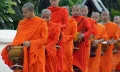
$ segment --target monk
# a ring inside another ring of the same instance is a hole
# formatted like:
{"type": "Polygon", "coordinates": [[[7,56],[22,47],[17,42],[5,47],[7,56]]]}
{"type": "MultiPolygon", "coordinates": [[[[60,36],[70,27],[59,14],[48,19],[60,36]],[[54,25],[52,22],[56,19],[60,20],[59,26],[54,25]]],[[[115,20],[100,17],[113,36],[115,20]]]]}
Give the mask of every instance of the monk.
{"type": "Polygon", "coordinates": [[[54,23],[50,22],[51,15],[51,11],[47,9],[43,9],[45,10],[42,10],[41,14],[41,18],[45,19],[47,21],[48,31],[48,37],[46,47],[46,61],[45,72],[57,72],[57,59],[56,54],[57,50],[56,49],[56,45],[59,39],[60,33],[60,29],[59,25],[58,25],[54,23]]]}
{"type": "Polygon", "coordinates": [[[61,0],[50,0],[51,6],[47,8],[51,11],[51,20],[50,21],[55,23],[59,23],[57,24],[59,25],[61,30],[58,44],[56,44],[60,46],[60,49],[57,50],[57,68],[58,72],[64,72],[62,71],[63,69],[63,54],[64,56],[63,49],[63,43],[64,37],[63,39],[62,34],[64,30],[65,29],[66,29],[68,25],[68,13],[67,9],[63,7],[59,7],[59,1],[61,0]]]}
{"type": "Polygon", "coordinates": [[[100,65],[101,63],[100,68],[100,72],[111,72],[112,70],[112,58],[113,54],[112,50],[114,47],[113,46],[113,42],[117,40],[118,38],[118,34],[117,33],[118,29],[118,25],[112,22],[110,22],[110,20],[109,13],[106,11],[102,11],[101,15],[102,21],[100,23],[105,26],[105,27],[107,31],[108,38],[107,43],[109,46],[109,47],[103,56],[101,56],[101,61],[100,65]]]}
{"type": "MultiPolygon", "coordinates": [[[[120,16],[115,16],[113,20],[113,22],[117,24],[119,27],[120,25],[120,16]]],[[[120,31],[119,29],[118,32],[118,36],[120,39],[120,31]]],[[[120,27],[118,28],[120,29],[120,27]]]]}
{"type": "Polygon", "coordinates": [[[91,17],[93,19],[97,22],[96,25],[96,29],[97,27],[98,34],[94,36],[94,39],[92,44],[93,46],[97,46],[96,53],[95,51],[96,56],[95,57],[91,57],[89,58],[88,69],[89,72],[99,72],[100,59],[101,53],[101,42],[105,41],[106,39],[107,41],[107,34],[106,30],[104,26],[98,23],[98,22],[100,18],[100,16],[98,12],[94,12],[91,17]]]}
{"type": "MultiPolygon", "coordinates": [[[[92,30],[92,34],[90,38],[94,37],[94,35],[97,35],[97,29],[95,23],[97,22],[91,18],[86,15],[88,15],[88,11],[89,11],[87,6],[85,5],[81,5],[81,10],[80,11],[82,12],[79,12],[83,15],[81,16],[85,16],[88,20],[91,26],[92,30]]],[[[93,49],[91,49],[90,56],[91,57],[95,57],[96,56],[93,49]]]]}
{"type": "Polygon", "coordinates": [[[79,42],[78,42],[77,46],[79,49],[74,51],[73,54],[73,65],[77,67],[83,72],[88,72],[88,65],[87,65],[89,58],[90,53],[89,42],[89,38],[92,33],[92,28],[91,30],[90,24],[88,20],[88,19],[83,16],[78,15],[80,14],[80,6],[78,5],[73,5],[72,12],[72,18],[74,18],[77,22],[77,32],[79,32],[78,38],[82,40],[79,42]]]}
{"type": "Polygon", "coordinates": [[[4,48],[2,51],[1,56],[2,54],[2,58],[9,67],[11,67],[13,64],[10,60],[8,56],[8,52],[7,50],[8,46],[18,46],[22,44],[26,46],[24,48],[23,46],[24,55],[24,59],[23,68],[22,72],[45,72],[45,54],[44,45],[45,45],[47,41],[48,31],[46,22],[42,19],[36,16],[35,17],[34,11],[34,7],[32,3],[25,3],[22,8],[22,12],[23,12],[24,19],[19,22],[17,30],[17,33],[12,43],[4,48]]]}
{"type": "Polygon", "coordinates": [[[47,8],[51,11],[52,16],[51,14],[51,21],[55,23],[59,23],[60,26],[62,30],[66,28],[67,28],[68,22],[68,17],[69,15],[67,9],[63,7],[59,7],[58,3],[59,3],[60,0],[50,0],[51,6],[47,8]]]}
{"type": "MultiPolygon", "coordinates": [[[[117,66],[120,62],[120,50],[118,49],[119,50],[115,49],[114,49],[113,53],[112,62],[112,70],[115,71],[117,66]]],[[[115,16],[113,20],[113,22],[117,24],[118,25],[120,25],[120,17],[119,16],[115,16]]],[[[120,28],[119,26],[118,33],[118,39],[119,37],[118,41],[120,41],[119,38],[120,40],[120,28]]],[[[118,68],[116,69],[120,71],[118,68]]]]}
{"type": "MultiPolygon", "coordinates": [[[[64,39],[63,44],[64,50],[63,48],[64,54],[63,60],[64,62],[64,66],[65,64],[63,72],[73,72],[73,65],[72,67],[73,63],[73,39],[75,38],[77,30],[77,24],[76,20],[69,16],[69,23],[67,27],[64,31],[63,37],[64,39]]],[[[69,11],[69,7],[65,6],[64,7],[69,11]]]]}

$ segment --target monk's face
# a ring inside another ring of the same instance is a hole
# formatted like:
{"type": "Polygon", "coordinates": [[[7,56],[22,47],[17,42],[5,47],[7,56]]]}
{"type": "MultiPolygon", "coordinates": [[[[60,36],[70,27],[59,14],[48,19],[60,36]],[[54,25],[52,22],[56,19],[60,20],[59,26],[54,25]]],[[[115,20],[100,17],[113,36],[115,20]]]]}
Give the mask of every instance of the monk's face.
{"type": "Polygon", "coordinates": [[[108,21],[109,19],[109,14],[106,12],[102,12],[101,17],[103,22],[104,21],[108,21]]]}
{"type": "Polygon", "coordinates": [[[113,20],[113,22],[117,23],[115,24],[120,24],[120,20],[119,16],[115,16],[113,20]]]}
{"type": "Polygon", "coordinates": [[[88,14],[88,8],[81,8],[81,12],[82,16],[87,16],[88,14]]]}
{"type": "Polygon", "coordinates": [[[57,7],[59,3],[60,0],[50,0],[50,2],[53,7],[57,7]]]}
{"type": "Polygon", "coordinates": [[[91,18],[95,20],[97,22],[98,22],[100,17],[99,16],[98,14],[92,14],[91,18]]]}
{"type": "Polygon", "coordinates": [[[47,13],[42,13],[41,18],[42,18],[48,22],[50,21],[51,15],[47,13]]]}
{"type": "Polygon", "coordinates": [[[73,7],[72,10],[72,15],[75,16],[79,16],[80,14],[80,7],[73,7]]]}
{"type": "Polygon", "coordinates": [[[33,14],[34,11],[31,11],[26,8],[22,8],[23,16],[25,18],[31,18],[33,14]]]}

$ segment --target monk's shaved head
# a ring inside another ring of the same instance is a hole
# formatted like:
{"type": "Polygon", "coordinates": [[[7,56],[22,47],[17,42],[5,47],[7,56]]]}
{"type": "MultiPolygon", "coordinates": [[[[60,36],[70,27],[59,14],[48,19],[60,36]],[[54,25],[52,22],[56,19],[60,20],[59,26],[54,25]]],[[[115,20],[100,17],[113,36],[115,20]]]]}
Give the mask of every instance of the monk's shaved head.
{"type": "Polygon", "coordinates": [[[97,22],[98,22],[100,18],[100,14],[97,12],[93,12],[91,18],[95,20],[97,22]]]}
{"type": "Polygon", "coordinates": [[[110,20],[110,16],[108,11],[102,11],[101,16],[102,21],[104,22],[108,22],[110,20]]]}
{"type": "Polygon", "coordinates": [[[119,16],[115,16],[113,20],[113,22],[117,23],[115,24],[120,24],[120,17],[119,16]]]}
{"type": "Polygon", "coordinates": [[[82,16],[86,16],[87,18],[88,12],[88,7],[85,5],[81,5],[81,11],[80,9],[81,13],[82,16]]]}
{"type": "Polygon", "coordinates": [[[69,7],[67,6],[62,6],[65,8],[69,11],[69,7]]]}
{"type": "Polygon", "coordinates": [[[48,9],[43,9],[41,13],[41,15],[46,14],[47,14],[51,15],[51,11],[48,9]]]}
{"type": "Polygon", "coordinates": [[[51,11],[48,9],[43,9],[41,13],[41,18],[42,18],[48,22],[50,22],[51,15],[51,11]]]}
{"type": "Polygon", "coordinates": [[[96,15],[98,16],[101,15],[97,12],[93,12],[92,15],[96,15]]]}
{"type": "Polygon", "coordinates": [[[25,18],[33,18],[35,16],[34,11],[34,7],[32,3],[28,2],[29,3],[25,3],[22,8],[23,16],[25,18]]]}
{"type": "Polygon", "coordinates": [[[104,11],[101,12],[101,14],[105,14],[109,15],[109,12],[104,10],[104,11]]]}
{"type": "Polygon", "coordinates": [[[81,8],[80,4],[75,4],[74,6],[73,4],[72,11],[72,15],[75,16],[79,16],[80,14],[80,8],[81,8]]]}
{"type": "Polygon", "coordinates": [[[120,18],[120,16],[114,16],[114,18],[120,18]]]}
{"type": "Polygon", "coordinates": [[[87,9],[89,8],[85,5],[81,5],[81,8],[85,8],[87,9]]]}
{"type": "Polygon", "coordinates": [[[72,8],[76,7],[81,8],[81,5],[80,4],[76,4],[72,6],[74,7],[72,8]]]}
{"type": "Polygon", "coordinates": [[[29,3],[25,3],[22,8],[22,9],[25,8],[26,8],[30,11],[34,11],[34,5],[32,3],[28,2],[29,3]]]}

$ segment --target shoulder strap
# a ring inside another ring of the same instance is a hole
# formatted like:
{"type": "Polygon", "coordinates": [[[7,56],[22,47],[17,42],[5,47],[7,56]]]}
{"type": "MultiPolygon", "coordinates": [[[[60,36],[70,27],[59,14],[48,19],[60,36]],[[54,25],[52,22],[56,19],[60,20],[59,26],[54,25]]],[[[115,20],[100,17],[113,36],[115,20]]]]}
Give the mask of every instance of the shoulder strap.
{"type": "Polygon", "coordinates": [[[78,26],[79,26],[86,17],[83,17],[78,24],[78,26]]]}

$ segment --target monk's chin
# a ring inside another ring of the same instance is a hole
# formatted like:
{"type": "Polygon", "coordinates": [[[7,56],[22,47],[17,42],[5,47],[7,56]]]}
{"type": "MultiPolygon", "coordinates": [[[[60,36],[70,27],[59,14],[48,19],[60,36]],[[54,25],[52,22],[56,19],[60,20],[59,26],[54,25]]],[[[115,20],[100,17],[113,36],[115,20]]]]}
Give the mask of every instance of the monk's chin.
{"type": "Polygon", "coordinates": [[[58,7],[58,5],[54,4],[52,4],[52,7],[58,7]]]}
{"type": "Polygon", "coordinates": [[[80,16],[78,15],[72,15],[75,16],[80,16]]]}

